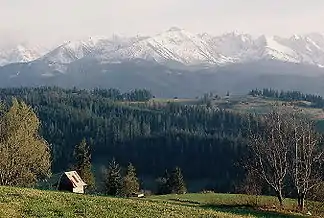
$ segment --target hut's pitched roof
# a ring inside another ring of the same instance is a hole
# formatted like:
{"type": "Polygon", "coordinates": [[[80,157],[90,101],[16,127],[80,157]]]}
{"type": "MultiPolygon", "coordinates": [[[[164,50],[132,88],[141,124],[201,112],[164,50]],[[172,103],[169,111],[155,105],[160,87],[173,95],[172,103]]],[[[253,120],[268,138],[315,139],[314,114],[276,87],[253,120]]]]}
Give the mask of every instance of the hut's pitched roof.
{"type": "Polygon", "coordinates": [[[81,178],[76,171],[71,171],[69,172],[64,172],[64,173],[67,177],[72,183],[74,188],[81,186],[83,186],[87,185],[81,178]]]}

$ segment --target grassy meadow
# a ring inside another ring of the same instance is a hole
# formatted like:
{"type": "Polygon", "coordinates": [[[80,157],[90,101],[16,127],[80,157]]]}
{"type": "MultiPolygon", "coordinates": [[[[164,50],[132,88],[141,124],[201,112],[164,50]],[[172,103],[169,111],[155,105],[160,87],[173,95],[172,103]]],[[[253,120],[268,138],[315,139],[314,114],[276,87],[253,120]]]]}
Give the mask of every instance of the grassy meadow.
{"type": "MultiPolygon", "coordinates": [[[[172,217],[178,218],[183,217],[204,217],[235,218],[244,217],[226,212],[223,212],[210,209],[175,204],[171,202],[154,201],[139,199],[126,199],[98,196],[82,195],[49,191],[44,191],[29,189],[24,189],[4,187],[0,187],[0,217],[6,218],[25,217],[39,217],[43,218],[52,217],[95,217],[136,218],[146,218],[159,217],[163,218],[172,217]]],[[[246,216],[250,217],[254,216],[246,216]]]]}
{"type": "MultiPolygon", "coordinates": [[[[0,187],[0,217],[14,217],[43,217],[98,217],[133,218],[172,217],[176,218],[199,217],[232,218],[249,217],[290,218],[307,216],[300,214],[294,212],[295,201],[289,199],[285,201],[285,211],[280,211],[276,209],[276,199],[272,197],[260,197],[241,195],[219,194],[210,193],[204,194],[171,195],[159,196],[150,196],[144,199],[126,199],[101,196],[86,195],[29,189],[25,189],[6,187],[0,187]]],[[[309,209],[315,215],[310,217],[324,217],[324,208],[323,204],[310,202],[309,209]]]]}
{"type": "Polygon", "coordinates": [[[174,204],[192,206],[215,210],[242,216],[246,217],[250,216],[254,217],[277,218],[287,218],[310,217],[324,217],[324,203],[316,202],[307,202],[307,209],[311,212],[312,216],[310,216],[296,212],[296,200],[290,199],[285,199],[284,204],[284,209],[280,211],[277,199],[275,197],[267,196],[254,196],[235,194],[223,194],[209,193],[203,194],[193,193],[195,194],[177,195],[173,195],[153,196],[149,198],[154,201],[173,202],[174,204]]]}

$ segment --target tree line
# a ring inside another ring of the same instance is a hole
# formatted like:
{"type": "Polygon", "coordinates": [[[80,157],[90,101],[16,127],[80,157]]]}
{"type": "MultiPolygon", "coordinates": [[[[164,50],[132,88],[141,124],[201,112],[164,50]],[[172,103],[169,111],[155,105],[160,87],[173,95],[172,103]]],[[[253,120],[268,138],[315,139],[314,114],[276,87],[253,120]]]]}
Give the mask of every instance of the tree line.
{"type": "MultiPolygon", "coordinates": [[[[140,182],[137,176],[136,170],[134,166],[130,163],[128,165],[125,172],[121,167],[114,157],[105,167],[102,172],[103,182],[103,187],[99,188],[95,181],[95,178],[93,173],[91,155],[90,147],[84,138],[79,144],[75,146],[74,155],[74,163],[71,169],[77,171],[81,177],[87,184],[87,189],[86,189],[88,193],[101,192],[111,196],[130,197],[139,193],[140,191],[140,182]]],[[[186,187],[182,173],[180,168],[176,167],[170,174],[166,170],[164,177],[158,178],[156,182],[158,187],[156,193],[159,194],[184,194],[186,191],[186,187]]]]}
{"type": "Polygon", "coordinates": [[[312,103],[310,106],[316,108],[323,108],[324,106],[324,100],[322,96],[310,94],[305,94],[299,91],[282,91],[284,90],[278,91],[279,90],[270,89],[264,88],[266,89],[254,89],[249,92],[249,95],[256,96],[261,96],[271,98],[278,100],[287,101],[306,101],[312,103]]]}

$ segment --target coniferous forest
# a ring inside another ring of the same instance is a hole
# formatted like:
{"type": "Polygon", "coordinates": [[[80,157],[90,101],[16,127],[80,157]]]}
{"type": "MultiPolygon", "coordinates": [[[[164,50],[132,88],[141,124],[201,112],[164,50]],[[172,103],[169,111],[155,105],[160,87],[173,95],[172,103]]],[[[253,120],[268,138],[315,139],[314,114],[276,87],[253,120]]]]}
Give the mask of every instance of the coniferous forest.
{"type": "Polygon", "coordinates": [[[50,145],[53,159],[52,168],[54,174],[68,169],[74,163],[73,153],[75,146],[85,138],[90,147],[94,167],[97,171],[114,157],[121,165],[126,166],[131,163],[135,166],[139,176],[157,178],[163,175],[166,170],[172,170],[176,166],[181,167],[185,180],[208,180],[213,181],[201,188],[212,189],[223,192],[235,191],[237,182],[244,178],[244,168],[239,164],[247,151],[243,136],[244,132],[244,123],[245,117],[242,115],[203,105],[186,105],[154,101],[147,101],[154,97],[146,90],[136,90],[126,93],[113,89],[108,90],[98,89],[89,91],[75,89],[67,90],[55,87],[43,87],[39,88],[9,88],[0,90],[0,97],[2,101],[9,102],[15,97],[31,105],[41,121],[41,134],[50,145]]]}

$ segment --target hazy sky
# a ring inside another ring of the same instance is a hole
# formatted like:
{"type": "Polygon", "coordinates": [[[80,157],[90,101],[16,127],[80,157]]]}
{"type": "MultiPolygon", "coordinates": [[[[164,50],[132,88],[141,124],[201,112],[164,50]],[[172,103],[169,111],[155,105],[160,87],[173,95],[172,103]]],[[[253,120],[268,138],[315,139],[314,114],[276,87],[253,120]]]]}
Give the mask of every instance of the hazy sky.
{"type": "Polygon", "coordinates": [[[236,30],[256,34],[276,34],[287,35],[295,33],[318,32],[324,32],[324,0],[0,0],[0,41],[12,39],[24,40],[33,42],[38,41],[50,43],[66,40],[98,35],[109,35],[113,33],[125,35],[144,34],[154,34],[165,30],[173,26],[181,27],[192,32],[207,32],[215,34],[236,30]]]}

